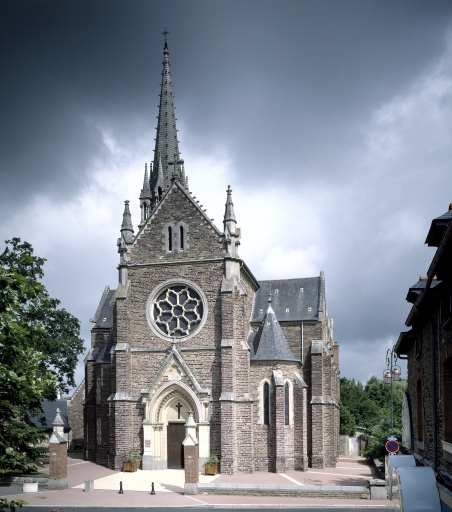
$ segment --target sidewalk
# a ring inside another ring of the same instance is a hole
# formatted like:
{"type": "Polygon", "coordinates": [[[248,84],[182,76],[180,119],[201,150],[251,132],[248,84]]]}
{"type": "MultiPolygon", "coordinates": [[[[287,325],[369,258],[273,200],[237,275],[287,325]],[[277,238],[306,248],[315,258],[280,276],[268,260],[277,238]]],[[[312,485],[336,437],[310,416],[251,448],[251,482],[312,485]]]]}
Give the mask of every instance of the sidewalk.
{"type": "MultiPolygon", "coordinates": [[[[68,453],[68,477],[69,489],[61,491],[50,491],[43,489],[37,493],[21,494],[21,487],[0,488],[4,497],[10,488],[10,499],[25,499],[30,506],[61,507],[87,506],[92,507],[139,507],[236,506],[299,507],[317,505],[337,506],[373,507],[380,506],[384,509],[393,510],[393,506],[399,502],[355,499],[308,498],[265,496],[215,495],[200,494],[196,496],[187,496],[183,495],[184,477],[184,470],[139,471],[132,473],[125,473],[105,468],[81,459],[81,455],[68,453]],[[94,480],[94,492],[84,493],[84,482],[87,478],[94,480]],[[118,494],[120,481],[122,481],[124,494],[118,494]],[[156,495],[150,495],[152,481],[154,484],[156,495]]],[[[378,478],[376,472],[360,457],[340,458],[337,468],[320,470],[310,469],[306,472],[292,471],[282,474],[259,472],[252,474],[205,476],[200,474],[200,483],[251,484],[364,486],[369,478],[378,478]]]]}

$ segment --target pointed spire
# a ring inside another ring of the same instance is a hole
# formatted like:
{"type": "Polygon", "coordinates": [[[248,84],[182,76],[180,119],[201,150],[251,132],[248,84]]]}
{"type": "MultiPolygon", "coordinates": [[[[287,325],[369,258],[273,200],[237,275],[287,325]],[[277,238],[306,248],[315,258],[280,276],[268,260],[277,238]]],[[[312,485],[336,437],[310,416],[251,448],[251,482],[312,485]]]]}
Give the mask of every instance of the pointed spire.
{"type": "Polygon", "coordinates": [[[56,411],[56,415],[54,420],[52,424],[53,426],[57,426],[64,425],[64,423],[61,417],[61,412],[59,408],[57,408],[56,411]]]}
{"type": "MultiPolygon", "coordinates": [[[[138,227],[141,228],[145,223],[150,214],[152,202],[152,196],[150,188],[148,172],[147,168],[147,164],[145,164],[145,171],[143,185],[140,196],[141,221],[138,227]]],[[[149,169],[152,174],[152,165],[151,163],[149,169]]]]}
{"type": "Polygon", "coordinates": [[[124,209],[122,226],[121,227],[121,238],[127,243],[132,243],[133,239],[133,233],[134,233],[129,206],[129,202],[130,201],[126,200],[124,209]]]}
{"type": "Polygon", "coordinates": [[[166,40],[166,28],[164,33],[165,37],[163,66],[161,86],[157,130],[154,157],[154,168],[158,166],[158,174],[154,173],[151,184],[151,190],[157,189],[157,179],[160,178],[160,172],[162,176],[161,186],[163,191],[170,186],[174,170],[167,164],[171,161],[176,161],[180,160],[180,153],[178,145],[174,102],[173,97],[168,46],[166,40]]]}
{"type": "MultiPolygon", "coordinates": [[[[151,195],[151,192],[149,184],[149,179],[147,167],[147,164],[145,164],[145,171],[143,185],[140,196],[140,199],[150,199],[151,195]]],[[[151,163],[150,165],[150,171],[151,169],[151,163]]]]}
{"type": "Polygon", "coordinates": [[[232,201],[232,190],[228,184],[227,195],[227,201],[225,205],[225,207],[224,222],[231,221],[236,222],[236,220],[234,210],[234,205],[232,201]]]}
{"type": "Polygon", "coordinates": [[[270,292],[268,299],[268,309],[260,327],[253,341],[251,353],[251,359],[264,361],[298,361],[293,354],[283,332],[271,305],[272,297],[270,292]]]}

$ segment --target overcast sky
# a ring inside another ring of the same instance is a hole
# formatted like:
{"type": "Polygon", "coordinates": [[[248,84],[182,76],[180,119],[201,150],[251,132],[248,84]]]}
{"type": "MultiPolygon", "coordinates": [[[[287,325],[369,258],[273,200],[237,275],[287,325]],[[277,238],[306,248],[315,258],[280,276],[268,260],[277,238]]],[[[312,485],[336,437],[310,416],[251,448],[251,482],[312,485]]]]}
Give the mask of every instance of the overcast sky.
{"type": "MultiPolygon", "coordinates": [[[[152,161],[164,38],[160,33],[167,28],[180,146],[191,190],[221,229],[227,185],[231,184],[237,219],[242,231],[241,254],[258,280],[315,276],[325,270],[328,313],[334,318],[335,336],[341,347],[341,375],[366,381],[371,375],[383,376],[386,350],[394,345],[409,311],[405,292],[427,269],[435,250],[423,245],[432,218],[444,214],[452,200],[452,3],[448,0],[286,1],[54,0],[0,2],[0,241],[17,236],[33,244],[36,254],[47,257],[45,283],[52,296],[82,321],[82,337],[89,343],[89,319],[93,316],[105,285],[117,287],[117,243],[125,198],[130,200],[134,226],[139,223],[139,200],[145,162],[152,161]]],[[[83,360],[77,370],[77,385],[83,377],[83,360]]]]}

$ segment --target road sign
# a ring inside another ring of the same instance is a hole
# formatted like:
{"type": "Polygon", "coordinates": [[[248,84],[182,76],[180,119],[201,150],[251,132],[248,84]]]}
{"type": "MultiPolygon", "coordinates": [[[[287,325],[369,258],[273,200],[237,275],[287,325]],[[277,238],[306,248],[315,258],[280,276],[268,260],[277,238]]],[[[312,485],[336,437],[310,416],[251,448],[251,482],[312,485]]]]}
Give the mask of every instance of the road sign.
{"type": "Polygon", "coordinates": [[[386,442],[386,450],[390,453],[395,453],[399,451],[399,443],[396,441],[398,440],[391,439],[386,442]]]}

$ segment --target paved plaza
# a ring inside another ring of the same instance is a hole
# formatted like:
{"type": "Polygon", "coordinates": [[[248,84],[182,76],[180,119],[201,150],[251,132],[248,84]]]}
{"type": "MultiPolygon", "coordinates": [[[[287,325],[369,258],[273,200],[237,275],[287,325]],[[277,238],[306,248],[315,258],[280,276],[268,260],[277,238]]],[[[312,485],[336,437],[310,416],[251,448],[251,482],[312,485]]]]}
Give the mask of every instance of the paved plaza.
{"type": "MultiPolygon", "coordinates": [[[[222,506],[295,507],[329,505],[335,508],[343,506],[375,507],[380,505],[382,509],[392,510],[399,501],[375,501],[367,500],[256,496],[237,496],[200,494],[196,496],[187,496],[183,494],[184,470],[139,471],[132,473],[126,473],[109,469],[83,460],[80,454],[68,454],[68,478],[69,488],[62,491],[49,491],[41,488],[39,493],[22,494],[20,486],[1,487],[1,495],[24,499],[32,506],[55,507],[177,507],[222,506]],[[94,491],[85,494],[83,482],[88,479],[94,480],[94,491]],[[124,494],[118,494],[120,481],[123,483],[124,494]],[[152,481],[156,495],[150,495],[152,481]]],[[[319,485],[364,486],[369,478],[378,478],[376,471],[361,457],[341,457],[335,469],[329,468],[324,470],[312,469],[306,472],[292,471],[282,474],[259,472],[251,474],[223,475],[210,476],[200,475],[200,482],[260,484],[319,485]]],[[[49,468],[46,464],[44,471],[49,468]]]]}

